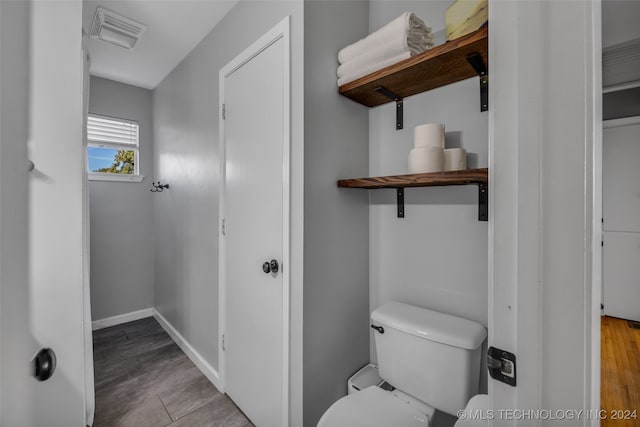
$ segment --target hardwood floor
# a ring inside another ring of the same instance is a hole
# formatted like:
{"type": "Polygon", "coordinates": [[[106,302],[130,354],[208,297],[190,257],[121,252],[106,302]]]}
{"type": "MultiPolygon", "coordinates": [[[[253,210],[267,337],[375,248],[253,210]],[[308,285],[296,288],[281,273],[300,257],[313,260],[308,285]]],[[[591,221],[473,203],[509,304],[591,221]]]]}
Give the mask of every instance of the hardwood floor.
{"type": "Polygon", "coordinates": [[[601,408],[608,417],[600,423],[602,427],[613,426],[640,426],[640,329],[630,328],[627,320],[604,316],[601,320],[601,408]],[[627,411],[632,412],[636,410],[637,419],[629,419],[627,411]],[[619,420],[610,419],[619,414],[628,419],[619,420]]]}
{"type": "Polygon", "coordinates": [[[228,397],[217,390],[171,339],[153,317],[95,331],[93,335],[96,407],[94,427],[237,427],[253,426],[228,397]]]}

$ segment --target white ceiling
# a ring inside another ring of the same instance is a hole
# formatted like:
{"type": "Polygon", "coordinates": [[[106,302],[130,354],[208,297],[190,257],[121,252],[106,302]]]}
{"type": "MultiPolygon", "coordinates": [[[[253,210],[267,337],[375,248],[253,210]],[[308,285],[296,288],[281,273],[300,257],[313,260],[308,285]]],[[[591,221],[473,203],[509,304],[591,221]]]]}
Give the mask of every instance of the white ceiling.
{"type": "Polygon", "coordinates": [[[91,58],[91,74],[97,76],[153,90],[211,30],[237,2],[237,0],[147,0],[83,0],[83,27],[88,34],[97,7],[100,6],[139,22],[149,27],[132,51],[112,45],[96,39],[89,39],[88,45],[91,58]]]}

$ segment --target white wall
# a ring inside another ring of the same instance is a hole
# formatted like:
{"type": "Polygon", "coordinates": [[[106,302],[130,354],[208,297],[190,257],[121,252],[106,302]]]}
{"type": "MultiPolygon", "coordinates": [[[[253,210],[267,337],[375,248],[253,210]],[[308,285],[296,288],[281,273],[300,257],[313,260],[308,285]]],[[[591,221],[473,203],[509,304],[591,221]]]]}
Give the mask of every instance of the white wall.
{"type": "Polygon", "coordinates": [[[320,417],[331,404],[346,393],[346,380],[369,360],[369,323],[368,296],[369,292],[368,257],[368,190],[337,189],[336,180],[342,178],[366,176],[368,172],[368,109],[338,94],[336,83],[337,51],[368,33],[368,1],[305,1],[305,138],[304,182],[305,186],[304,315],[304,426],[315,426],[320,417]]]}
{"type": "MultiPolygon", "coordinates": [[[[370,305],[371,311],[386,301],[394,300],[417,305],[470,319],[487,326],[487,222],[478,221],[478,190],[476,186],[411,188],[405,190],[405,218],[396,218],[396,194],[394,190],[378,190],[370,192],[370,305]]],[[[404,102],[404,130],[395,131],[395,104],[391,103],[371,109],[369,115],[370,155],[369,176],[401,174],[408,173],[407,164],[408,153],[413,146],[413,128],[421,123],[442,123],[446,126],[446,147],[462,147],[467,150],[469,167],[487,167],[488,134],[487,113],[480,112],[479,87],[478,77],[467,80],[407,98],[404,102]]],[[[370,8],[370,30],[375,30],[406,11],[414,11],[435,33],[444,30],[444,13],[451,1],[372,1],[370,8]]],[[[372,359],[376,360],[373,336],[371,342],[372,359]]]]}
{"type": "Polygon", "coordinates": [[[155,180],[153,172],[153,135],[151,106],[152,92],[145,89],[97,77],[91,77],[89,108],[89,113],[137,121],[139,125],[140,156],[139,161],[140,173],[146,177],[143,182],[90,181],[91,251],[91,295],[92,319],[97,320],[152,307],[154,300],[154,254],[153,196],[162,197],[168,193],[156,194],[150,192],[151,182],[155,180]]]}
{"type": "Polygon", "coordinates": [[[638,23],[640,19],[640,2],[624,0],[602,0],[602,44],[603,48],[622,43],[633,39],[640,38],[640,27],[638,23]]]}
{"type": "Polygon", "coordinates": [[[171,184],[171,189],[154,197],[155,269],[156,286],[155,307],[189,342],[214,369],[218,369],[218,192],[219,185],[218,128],[219,123],[218,72],[222,67],[286,16],[291,14],[292,108],[292,193],[291,292],[292,318],[291,326],[292,346],[291,408],[293,425],[301,425],[302,409],[302,178],[303,163],[302,152],[302,5],[301,1],[266,2],[241,1],[163,81],[153,92],[154,158],[156,178],[171,184]]]}

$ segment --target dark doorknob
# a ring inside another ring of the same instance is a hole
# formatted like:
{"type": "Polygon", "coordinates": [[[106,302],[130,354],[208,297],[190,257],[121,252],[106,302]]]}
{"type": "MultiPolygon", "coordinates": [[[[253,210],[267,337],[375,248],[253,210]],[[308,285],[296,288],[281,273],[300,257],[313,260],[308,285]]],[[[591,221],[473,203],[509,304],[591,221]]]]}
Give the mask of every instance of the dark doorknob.
{"type": "Polygon", "coordinates": [[[56,366],[56,358],[55,354],[53,350],[49,348],[42,348],[36,355],[33,360],[34,366],[34,377],[39,381],[45,381],[49,379],[53,374],[55,370],[56,366]]]}
{"type": "Polygon", "coordinates": [[[279,270],[279,265],[277,261],[278,260],[273,259],[272,260],[268,262],[264,262],[263,266],[262,267],[264,273],[277,273],[279,270]]]}

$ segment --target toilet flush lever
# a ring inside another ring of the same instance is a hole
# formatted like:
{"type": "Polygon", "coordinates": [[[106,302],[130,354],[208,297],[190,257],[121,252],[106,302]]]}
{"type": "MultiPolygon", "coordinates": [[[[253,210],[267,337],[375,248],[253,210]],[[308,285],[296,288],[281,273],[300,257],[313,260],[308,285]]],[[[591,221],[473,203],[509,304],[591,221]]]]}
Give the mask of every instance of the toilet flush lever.
{"type": "Polygon", "coordinates": [[[371,327],[371,328],[376,330],[377,331],[382,334],[384,333],[384,328],[381,326],[376,326],[372,324],[371,327]]]}

